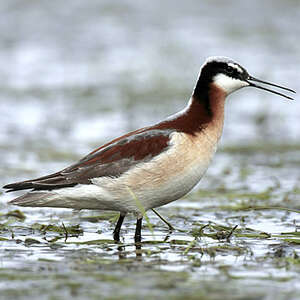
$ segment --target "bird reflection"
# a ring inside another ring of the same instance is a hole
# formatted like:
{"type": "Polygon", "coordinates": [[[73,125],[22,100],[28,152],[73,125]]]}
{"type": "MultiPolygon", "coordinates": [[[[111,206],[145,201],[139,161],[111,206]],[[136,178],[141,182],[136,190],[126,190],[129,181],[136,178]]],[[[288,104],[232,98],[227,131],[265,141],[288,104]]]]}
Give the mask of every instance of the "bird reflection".
{"type": "MultiPolygon", "coordinates": [[[[115,241],[116,245],[117,243],[117,248],[119,260],[128,258],[128,256],[132,256],[133,253],[135,253],[135,257],[140,260],[142,258],[143,254],[146,251],[143,251],[143,245],[144,247],[146,242],[149,246],[151,246],[151,242],[149,243],[148,244],[146,240],[143,244],[143,242],[137,242],[133,244],[132,243],[128,244],[124,243],[124,239],[121,243],[120,239],[119,241],[115,241]],[[134,248],[134,249],[131,248],[135,247],[134,248]],[[127,251],[126,249],[127,247],[127,251]]],[[[169,231],[166,235],[161,241],[161,243],[164,243],[168,241],[171,235],[172,231],[169,231]]]]}

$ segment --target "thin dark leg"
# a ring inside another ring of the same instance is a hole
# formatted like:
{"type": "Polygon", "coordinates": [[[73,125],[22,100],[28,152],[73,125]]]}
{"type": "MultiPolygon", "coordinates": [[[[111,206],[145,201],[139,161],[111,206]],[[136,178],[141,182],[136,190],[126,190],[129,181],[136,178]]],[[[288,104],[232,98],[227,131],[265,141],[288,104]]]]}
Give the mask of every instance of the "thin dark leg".
{"type": "Polygon", "coordinates": [[[120,215],[115,228],[113,233],[113,237],[115,241],[119,241],[120,239],[120,230],[125,217],[125,215],[120,213],[120,215]]]}
{"type": "Polygon", "coordinates": [[[135,242],[137,243],[141,242],[141,235],[142,219],[144,218],[140,218],[138,219],[137,220],[135,234],[135,242]]]}

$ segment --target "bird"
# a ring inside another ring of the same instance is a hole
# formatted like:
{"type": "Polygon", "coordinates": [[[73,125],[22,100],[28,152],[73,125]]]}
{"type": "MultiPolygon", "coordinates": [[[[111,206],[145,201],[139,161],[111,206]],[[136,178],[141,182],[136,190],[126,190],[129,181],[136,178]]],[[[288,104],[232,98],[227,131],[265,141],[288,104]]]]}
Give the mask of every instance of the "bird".
{"type": "Polygon", "coordinates": [[[125,134],[99,147],[77,162],[55,173],[34,179],[8,184],[3,187],[8,192],[23,190],[30,190],[8,203],[27,207],[47,207],[117,211],[120,215],[112,235],[115,241],[120,241],[120,231],[126,214],[133,213],[136,218],[136,225],[134,239],[135,243],[140,243],[142,239],[142,221],[146,211],[162,206],[179,199],[191,191],[204,175],[210,164],[215,153],[223,130],[225,101],[228,95],[244,87],[252,87],[264,90],[292,100],[293,98],[263,85],[271,86],[295,93],[294,90],[272,83],[261,80],[251,76],[246,69],[232,59],[222,56],[214,56],[208,58],[201,67],[196,83],[188,103],[184,109],[157,123],[125,134]]]}

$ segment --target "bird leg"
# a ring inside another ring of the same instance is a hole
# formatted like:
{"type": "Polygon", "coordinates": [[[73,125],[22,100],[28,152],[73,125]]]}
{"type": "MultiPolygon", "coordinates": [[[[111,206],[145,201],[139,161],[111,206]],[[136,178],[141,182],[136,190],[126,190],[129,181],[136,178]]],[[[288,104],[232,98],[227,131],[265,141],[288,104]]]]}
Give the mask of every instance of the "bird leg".
{"type": "Polygon", "coordinates": [[[119,242],[120,240],[120,230],[126,214],[122,213],[121,212],[115,228],[113,233],[113,237],[115,241],[119,242]]]}
{"type": "Polygon", "coordinates": [[[141,218],[137,218],[136,228],[135,233],[135,243],[140,243],[141,241],[141,233],[142,221],[143,217],[139,217],[141,218]]]}

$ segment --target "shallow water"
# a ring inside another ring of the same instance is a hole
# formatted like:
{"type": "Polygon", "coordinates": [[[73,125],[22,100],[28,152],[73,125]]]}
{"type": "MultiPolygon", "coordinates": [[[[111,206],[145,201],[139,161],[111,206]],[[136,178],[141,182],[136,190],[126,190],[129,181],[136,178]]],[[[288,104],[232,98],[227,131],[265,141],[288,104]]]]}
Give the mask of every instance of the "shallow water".
{"type": "MultiPolygon", "coordinates": [[[[0,207],[0,299],[100,299],[151,299],[155,297],[174,299],[300,299],[299,225],[300,173],[300,144],[299,101],[288,101],[277,96],[248,88],[234,94],[228,99],[224,132],[219,150],[206,176],[192,193],[180,200],[158,210],[177,229],[171,232],[152,212],[148,213],[153,233],[144,221],[142,249],[137,249],[133,242],[135,219],[128,216],[123,226],[121,244],[114,243],[111,236],[117,216],[110,213],[56,209],[20,209],[6,204],[15,194],[1,194],[0,207]],[[238,226],[228,238],[232,228],[238,226]]],[[[209,55],[226,55],[239,61],[254,76],[299,90],[300,37],[300,4],[296,1],[262,1],[240,2],[192,1],[185,3],[140,1],[134,4],[127,0],[118,5],[107,1],[37,2],[13,1],[0,1],[0,80],[0,152],[1,156],[0,185],[37,176],[65,167],[104,142],[127,131],[153,123],[181,109],[187,102],[201,64],[209,55]]]]}

